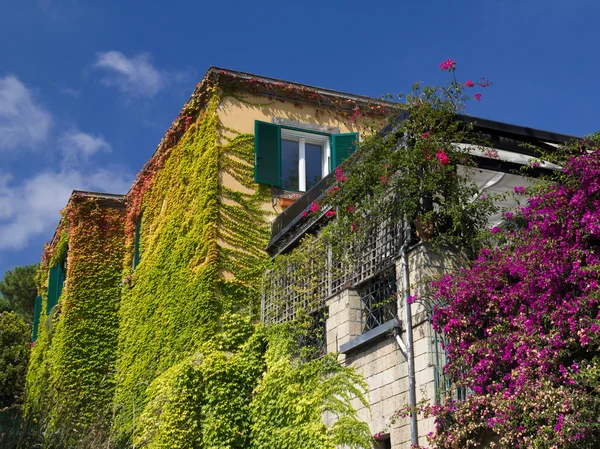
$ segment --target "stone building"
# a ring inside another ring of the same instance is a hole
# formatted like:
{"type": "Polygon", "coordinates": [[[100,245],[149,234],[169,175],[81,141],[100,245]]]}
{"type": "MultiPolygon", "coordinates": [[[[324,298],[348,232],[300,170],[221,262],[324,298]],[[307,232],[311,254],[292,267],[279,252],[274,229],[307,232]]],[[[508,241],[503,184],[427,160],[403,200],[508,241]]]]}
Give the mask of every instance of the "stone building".
{"type": "MultiPolygon", "coordinates": [[[[411,333],[414,373],[414,393],[417,405],[464,397],[468,392],[452,386],[444,374],[445,356],[442,337],[431,328],[431,313],[434,306],[429,295],[430,282],[435,276],[461,269],[460,258],[449,248],[434,251],[430,244],[421,241],[413,234],[405,247],[407,237],[400,223],[383,222],[357,251],[354,265],[341,270],[323,246],[300,241],[307,234],[318,234],[319,227],[326,218],[324,212],[315,219],[303,218],[311,203],[322,198],[334,180],[331,174],[297,200],[295,204],[274,219],[267,249],[274,259],[293,250],[310,254],[309,267],[298,266],[297,258],[289,262],[290,269],[266,274],[262,306],[262,320],[268,324],[294,319],[297,310],[307,310],[323,324],[316,334],[322,336],[324,351],[339,354],[339,360],[353,367],[367,379],[371,411],[355,402],[362,420],[368,422],[380,448],[409,448],[414,441],[427,446],[426,435],[434,430],[433,418],[426,419],[419,414],[413,435],[409,416],[393,419],[396,411],[405,409],[410,403],[410,374],[407,333],[411,333]],[[408,307],[405,299],[409,296],[419,297],[420,301],[408,307]],[[402,260],[402,250],[406,251],[406,272],[402,260]],[[407,306],[411,320],[407,322],[407,306]]],[[[532,146],[550,151],[573,137],[481,119],[461,117],[475,123],[474,131],[486,137],[496,151],[475,153],[477,168],[472,175],[481,195],[512,192],[515,187],[530,185],[531,181],[517,173],[535,154],[532,146]]],[[[529,174],[537,176],[559,167],[546,162],[529,174]]],[[[506,198],[499,205],[504,210],[516,207],[515,200],[506,198]]],[[[490,227],[502,224],[502,214],[490,216],[490,227]]]]}
{"type": "MultiPolygon", "coordinates": [[[[289,274],[277,278],[260,270],[266,260],[294,250],[303,234],[314,233],[325,217],[307,222],[302,215],[327,190],[336,167],[352,154],[363,135],[384,126],[386,118],[400,113],[399,105],[380,100],[212,67],[201,81],[125,196],[74,191],[63,219],[43,261],[35,319],[34,345],[28,376],[28,410],[53,426],[63,425],[56,418],[67,416],[69,429],[91,441],[96,437],[87,430],[104,417],[118,424],[115,440],[135,433],[140,407],[152,400],[150,385],[194,351],[195,342],[214,335],[222,311],[243,310],[268,324],[292,320],[300,307],[322,317],[323,348],[364,375],[368,383],[372,415],[362,408],[359,413],[379,439],[380,448],[409,448],[411,436],[408,418],[389,426],[391,415],[406,404],[409,389],[407,359],[402,348],[407,336],[402,297],[404,269],[400,261],[404,241],[398,223],[385,223],[364,252],[361,265],[340,275],[325,253],[315,253],[311,294],[300,286],[308,281],[291,268],[289,274]]],[[[568,140],[567,136],[477,119],[474,128],[492,142],[500,157],[476,156],[479,167],[475,180],[483,192],[504,191],[527,182],[513,173],[533,155],[519,144],[524,143],[550,148],[568,140]]],[[[420,303],[411,309],[416,399],[439,400],[450,388],[442,373],[444,358],[439,336],[431,331],[428,306],[420,303]]],[[[433,253],[427,245],[416,242],[407,250],[410,294],[427,287],[424,281],[431,274],[457,268],[451,253],[433,253]]],[[[419,442],[432,428],[432,423],[420,420],[418,427],[419,442]]]]}

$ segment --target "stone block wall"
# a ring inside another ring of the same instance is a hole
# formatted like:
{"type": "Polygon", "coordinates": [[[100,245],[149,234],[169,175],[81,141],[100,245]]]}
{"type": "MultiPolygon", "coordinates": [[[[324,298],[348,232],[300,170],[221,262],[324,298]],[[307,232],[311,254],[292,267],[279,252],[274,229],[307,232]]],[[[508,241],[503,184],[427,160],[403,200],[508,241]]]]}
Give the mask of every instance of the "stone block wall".
{"type": "MultiPolygon", "coordinates": [[[[392,449],[410,448],[410,418],[398,418],[394,424],[389,424],[396,411],[408,405],[408,370],[407,363],[391,331],[389,331],[344,354],[339,355],[340,361],[355,368],[357,372],[363,375],[368,385],[371,412],[356,400],[355,405],[361,418],[368,423],[373,434],[381,432],[389,436],[392,449]]],[[[342,345],[351,342],[361,336],[361,300],[356,290],[348,289],[332,297],[327,302],[329,314],[326,324],[327,346],[328,353],[339,352],[342,345]]],[[[412,307],[416,389],[417,401],[435,401],[434,361],[432,340],[433,336],[428,317],[427,307],[418,301],[412,307]]],[[[412,248],[409,255],[410,294],[425,298],[429,291],[429,279],[433,276],[457,269],[461,262],[452,251],[443,249],[436,253],[427,245],[419,245],[412,248]]],[[[433,420],[419,416],[418,422],[419,444],[426,445],[426,435],[434,429],[433,420]]],[[[402,269],[400,259],[397,263],[398,297],[402,298],[402,269]]],[[[402,299],[399,304],[399,318],[404,316],[402,299]]],[[[401,337],[406,341],[404,329],[401,337]]]]}

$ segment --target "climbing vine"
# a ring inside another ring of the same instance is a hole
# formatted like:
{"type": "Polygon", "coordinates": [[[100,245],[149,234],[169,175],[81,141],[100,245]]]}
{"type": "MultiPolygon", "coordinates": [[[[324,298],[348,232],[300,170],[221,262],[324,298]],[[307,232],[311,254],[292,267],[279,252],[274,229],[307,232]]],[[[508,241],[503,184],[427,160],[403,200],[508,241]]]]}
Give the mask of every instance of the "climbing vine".
{"type": "MultiPolygon", "coordinates": [[[[67,269],[65,285],[56,311],[46,318],[44,303],[38,340],[34,352],[38,360],[30,365],[28,396],[30,411],[56,444],[72,447],[104,436],[114,390],[114,377],[118,328],[118,312],[120,297],[121,261],[123,257],[123,235],[124,212],[122,208],[101,207],[95,198],[74,197],[63,212],[63,226],[57,242],[47,254],[42,270],[47,271],[48,267],[60,263],[67,257],[67,269]]],[[[46,276],[41,275],[40,280],[46,280],[46,276]]]]}
{"type": "Polygon", "coordinates": [[[53,244],[46,249],[38,280],[45,310],[47,299],[48,268],[67,257],[67,281],[55,315],[48,318],[51,328],[41,327],[28,375],[28,406],[30,421],[39,423],[42,446],[51,447],[164,448],[267,448],[269,427],[263,416],[289,412],[287,446],[296,449],[317,441],[329,447],[340,442],[366,448],[371,440],[365,425],[360,425],[348,400],[354,396],[364,402],[362,380],[331,357],[307,363],[300,357],[280,352],[282,347],[290,347],[289,332],[270,332],[257,325],[262,274],[269,261],[264,251],[269,237],[267,214],[272,192],[253,182],[254,149],[252,136],[222,126],[217,108],[232,87],[210,79],[198,88],[139,175],[126,198],[126,209],[101,209],[93,200],[81,200],[67,208],[53,244]],[[296,410],[299,394],[281,396],[275,405],[271,397],[287,381],[298,391],[305,390],[308,402],[296,410]],[[328,410],[334,418],[328,427],[321,423],[321,414],[328,410]],[[133,267],[134,245],[139,251],[139,259],[133,267]],[[293,434],[293,422],[299,423],[300,434],[293,434]]]}
{"type": "Polygon", "coordinates": [[[161,168],[140,178],[132,190],[131,204],[140,206],[137,214],[130,213],[128,219],[141,217],[140,240],[141,261],[133,273],[130,263],[126,262],[125,275],[132,274],[131,287],[124,290],[121,312],[121,326],[115,430],[119,439],[129,439],[136,431],[140,411],[151,400],[145,388],[166,371],[187,359],[215,334],[219,327],[219,316],[228,311],[245,311],[249,314],[257,314],[259,307],[260,274],[267,259],[263,251],[268,237],[265,213],[260,207],[270,199],[270,191],[253,183],[253,137],[222,129],[216,109],[222,99],[215,93],[204,111],[199,112],[178,143],[162,156],[161,168]],[[219,181],[226,173],[243,187],[236,190],[219,181]]]}

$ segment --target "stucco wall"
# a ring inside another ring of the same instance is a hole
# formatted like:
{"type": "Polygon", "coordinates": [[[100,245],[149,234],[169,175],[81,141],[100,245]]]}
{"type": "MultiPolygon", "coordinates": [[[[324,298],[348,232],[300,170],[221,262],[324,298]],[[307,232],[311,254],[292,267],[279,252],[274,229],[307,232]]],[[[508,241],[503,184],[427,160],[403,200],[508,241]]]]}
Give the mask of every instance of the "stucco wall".
{"type": "MultiPolygon", "coordinates": [[[[223,127],[222,132],[224,137],[235,137],[233,131],[246,134],[254,134],[255,121],[271,122],[274,117],[287,119],[303,123],[324,126],[338,129],[340,133],[358,132],[362,136],[371,129],[372,122],[359,118],[353,121],[341,113],[326,109],[320,109],[310,106],[300,106],[287,102],[283,102],[246,94],[240,94],[240,97],[224,96],[217,110],[218,116],[223,127]]],[[[243,186],[229,174],[221,171],[220,175],[220,182],[227,187],[245,193],[252,193],[249,189],[243,186]]],[[[264,204],[264,210],[269,212],[271,220],[283,210],[275,197],[271,202],[264,204]]]]}

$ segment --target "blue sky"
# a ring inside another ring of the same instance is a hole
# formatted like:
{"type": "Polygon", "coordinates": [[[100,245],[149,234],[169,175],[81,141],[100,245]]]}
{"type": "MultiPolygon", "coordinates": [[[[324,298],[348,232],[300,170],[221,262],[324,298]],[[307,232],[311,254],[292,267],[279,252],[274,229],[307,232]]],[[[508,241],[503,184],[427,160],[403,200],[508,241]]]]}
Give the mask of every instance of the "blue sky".
{"type": "Polygon", "coordinates": [[[494,85],[482,91],[482,102],[469,105],[471,115],[569,134],[583,135],[600,129],[597,111],[600,98],[598,86],[600,31],[593,20],[600,16],[600,5],[592,0],[410,1],[321,1],[284,2],[280,0],[212,2],[172,0],[168,2],[47,0],[2,0],[0,20],[0,275],[15,266],[39,261],[44,242],[50,239],[72,189],[125,193],[138,170],[148,158],[208,67],[212,65],[370,96],[408,91],[413,82],[439,83],[447,80],[436,66],[448,57],[457,61],[459,80],[487,77],[494,85]]]}

